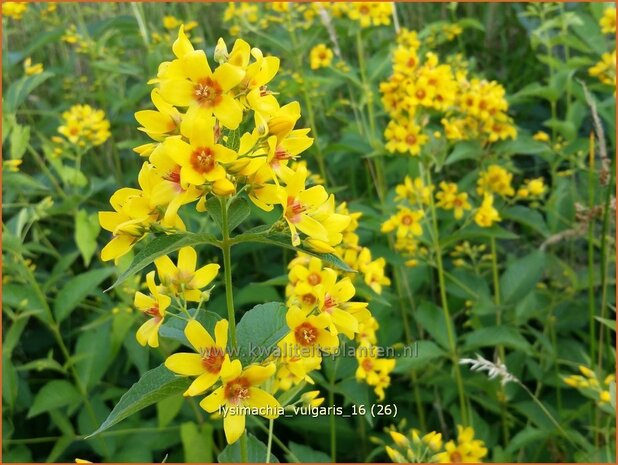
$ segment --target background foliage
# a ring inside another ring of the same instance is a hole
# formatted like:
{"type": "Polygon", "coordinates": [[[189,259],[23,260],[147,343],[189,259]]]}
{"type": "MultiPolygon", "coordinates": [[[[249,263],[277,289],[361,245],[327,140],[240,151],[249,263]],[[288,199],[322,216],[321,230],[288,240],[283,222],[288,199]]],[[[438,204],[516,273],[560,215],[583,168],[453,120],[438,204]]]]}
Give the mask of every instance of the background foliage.
{"type": "MultiPolygon", "coordinates": [[[[361,29],[361,56],[350,19],[335,19],[334,26],[346,68],[310,69],[310,49],[332,38],[316,16],[307,28],[303,14],[289,27],[272,20],[259,24],[272,12],[262,7],[223,20],[226,4],[39,4],[30,4],[21,18],[3,16],[3,461],[71,461],[76,457],[108,461],[213,461],[223,445],[220,422],[211,422],[193,399],[171,396],[96,437],[82,438],[97,429],[130,386],[152,368],[161,364],[173,347],[148,352],[139,346],[132,334],[144,318],[130,306],[140,277],[133,277],[108,293],[103,292],[130,262],[129,256],[117,268],[102,265],[96,256],[109,237],[98,225],[97,212],[105,209],[113,189],[134,183],[141,163],[131,149],[145,142],[132,114],[146,106],[157,64],[168,58],[177,27],[167,16],[198,22],[191,39],[210,53],[220,36],[231,42],[230,30],[283,61],[276,85],[288,100],[299,100],[316,141],[309,151],[310,168],[319,174],[322,160],[326,183],[351,210],[363,212],[359,235],[376,257],[384,256],[398,284],[407,283],[407,291],[392,285],[370,303],[380,323],[379,338],[382,345],[405,344],[402,310],[410,319],[414,340],[419,341],[419,357],[398,362],[385,402],[400,406],[398,418],[337,419],[339,461],[388,460],[382,442],[393,442],[384,429],[406,418],[407,426],[452,436],[461,417],[440,302],[438,277],[429,264],[405,268],[379,227],[394,209],[394,187],[417,168],[407,157],[385,155],[382,133],[388,119],[379,102],[378,84],[392,74],[390,51],[395,39],[392,25],[361,29]],[[85,150],[55,141],[63,112],[76,103],[104,110],[112,133],[104,144],[85,150]],[[381,202],[370,171],[377,156],[385,163],[386,203],[381,202]],[[377,107],[376,147],[362,131],[369,104],[377,107]],[[41,73],[25,72],[27,58],[45,67],[41,73]],[[367,70],[361,86],[354,82],[367,70]]],[[[615,370],[615,273],[614,214],[615,88],[589,75],[588,71],[616,42],[599,31],[604,4],[398,4],[399,26],[419,31],[422,41],[435,40],[432,50],[443,56],[461,54],[475,73],[504,85],[518,134],[517,140],[500,143],[496,149],[519,179],[543,177],[550,191],[537,208],[519,206],[500,212],[505,220],[485,237],[444,231],[441,239],[448,250],[465,240],[480,244],[496,241],[503,324],[495,327],[494,281],[487,263],[474,272],[446,256],[448,299],[456,326],[458,356],[493,358],[496,344],[505,347],[507,369],[529,388],[549,414],[523,390],[461,367],[476,437],[485,441],[491,461],[612,461],[615,454],[614,390],[610,402],[599,402],[599,390],[571,387],[563,381],[581,365],[592,368],[601,381],[615,370]],[[589,162],[589,133],[602,137],[609,160],[598,154],[589,162]],[[440,39],[443,24],[458,24],[464,32],[449,40],[440,39]],[[549,133],[548,143],[532,138],[539,129],[549,133]],[[585,82],[592,95],[589,103],[580,82],[585,82]],[[601,118],[595,128],[591,102],[601,118]]],[[[293,252],[254,245],[234,248],[235,301],[239,311],[284,298],[285,273],[293,252]]],[[[274,433],[303,461],[329,460],[329,417],[278,420],[274,433]]],[[[472,188],[483,154],[466,142],[451,145],[439,179],[463,179],[472,188]]],[[[342,405],[373,403],[373,392],[350,379],[354,367],[340,366],[335,400],[342,405]]],[[[225,304],[223,292],[214,295],[207,308],[223,316],[225,304]]],[[[188,210],[186,220],[196,226],[206,225],[206,216],[188,210]]],[[[256,428],[249,443],[259,451],[265,432],[256,428]]],[[[220,261],[216,250],[200,249],[202,261],[220,261]]],[[[274,455],[281,461],[291,458],[275,444],[274,455]]],[[[327,390],[325,377],[316,375],[318,389],[327,390]]]]}

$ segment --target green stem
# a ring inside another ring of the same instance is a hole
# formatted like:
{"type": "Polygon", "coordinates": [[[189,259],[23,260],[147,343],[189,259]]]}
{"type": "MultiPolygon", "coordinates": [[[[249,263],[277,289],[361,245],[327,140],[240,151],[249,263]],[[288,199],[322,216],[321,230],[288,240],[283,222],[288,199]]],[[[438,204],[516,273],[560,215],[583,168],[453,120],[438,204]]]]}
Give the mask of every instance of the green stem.
{"type": "MultiPolygon", "coordinates": [[[[593,271],[594,265],[594,221],[591,216],[588,221],[588,292],[589,314],[590,362],[594,363],[596,351],[595,318],[595,310],[594,277],[593,271]]],[[[589,160],[588,183],[588,206],[590,214],[593,210],[594,206],[594,186],[595,178],[594,163],[595,157],[594,135],[592,132],[590,135],[589,160]]]]}
{"type": "Polygon", "coordinates": [[[273,434],[274,424],[274,420],[270,418],[269,423],[268,436],[267,447],[265,463],[270,463],[270,459],[272,446],[273,434]]]}
{"type": "MultiPolygon", "coordinates": [[[[437,222],[436,209],[433,195],[429,195],[433,232],[432,236],[434,249],[438,271],[439,287],[442,306],[443,307],[448,340],[451,353],[451,357],[455,373],[455,378],[458,392],[462,422],[464,426],[469,425],[469,420],[465,394],[457,350],[452,318],[450,314],[446,292],[446,285],[444,275],[445,275],[442,258],[442,250],[439,238],[439,231],[437,222]]],[[[430,170],[428,166],[427,173],[428,186],[432,184],[430,170]]]]}
{"type": "Polygon", "coordinates": [[[230,338],[233,348],[237,348],[236,329],[235,312],[233,300],[233,289],[231,263],[231,251],[232,243],[230,240],[228,218],[228,204],[226,198],[220,198],[222,218],[222,235],[221,248],[223,252],[224,266],[224,277],[225,285],[226,303],[228,318],[230,338]]]}

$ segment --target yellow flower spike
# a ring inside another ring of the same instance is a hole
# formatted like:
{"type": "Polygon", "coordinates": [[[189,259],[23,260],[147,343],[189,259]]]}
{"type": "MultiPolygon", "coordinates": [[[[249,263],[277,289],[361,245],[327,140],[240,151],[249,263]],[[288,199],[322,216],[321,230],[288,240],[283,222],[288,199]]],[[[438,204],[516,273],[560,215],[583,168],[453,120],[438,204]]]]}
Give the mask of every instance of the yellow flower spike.
{"type": "Polygon", "coordinates": [[[143,324],[138,330],[136,334],[137,341],[143,346],[148,345],[154,348],[158,347],[158,331],[164,319],[167,307],[171,304],[171,299],[169,296],[162,294],[159,288],[155,283],[155,272],[153,271],[147,274],[147,283],[150,294],[146,295],[141,292],[136,292],[134,299],[134,306],[145,314],[151,318],[143,324]]]}
{"type": "Polygon", "coordinates": [[[599,22],[601,28],[601,32],[605,34],[616,34],[616,7],[611,7],[604,10],[603,15],[599,22]]]}
{"type": "Polygon", "coordinates": [[[197,353],[177,353],[168,357],[165,362],[165,366],[175,373],[184,376],[198,376],[185,392],[184,396],[194,396],[202,394],[218,380],[224,362],[229,359],[226,350],[228,335],[228,320],[219,320],[215,326],[215,341],[199,322],[192,320],[187,323],[184,332],[190,343],[197,353]]]}
{"type": "Polygon", "coordinates": [[[265,366],[252,365],[243,370],[240,360],[230,361],[226,359],[221,366],[220,376],[223,384],[200,402],[200,406],[209,413],[222,412],[224,419],[224,429],[227,442],[231,444],[237,441],[245,431],[245,418],[247,409],[257,411],[259,415],[269,419],[278,418],[281,407],[276,399],[265,391],[257,387],[275,374],[275,364],[265,366]]]}
{"type": "Polygon", "coordinates": [[[480,173],[477,185],[477,193],[480,195],[494,193],[504,197],[510,196],[514,196],[514,190],[511,185],[513,175],[503,168],[497,165],[491,165],[487,170],[480,173]]]}
{"type": "Polygon", "coordinates": [[[179,295],[183,297],[188,301],[199,302],[201,298],[201,290],[212,282],[218,273],[221,265],[215,264],[208,264],[196,270],[197,262],[197,252],[191,247],[184,247],[179,250],[177,265],[175,265],[169,257],[165,255],[155,259],[155,264],[159,278],[164,286],[168,288],[174,295],[179,295]]]}

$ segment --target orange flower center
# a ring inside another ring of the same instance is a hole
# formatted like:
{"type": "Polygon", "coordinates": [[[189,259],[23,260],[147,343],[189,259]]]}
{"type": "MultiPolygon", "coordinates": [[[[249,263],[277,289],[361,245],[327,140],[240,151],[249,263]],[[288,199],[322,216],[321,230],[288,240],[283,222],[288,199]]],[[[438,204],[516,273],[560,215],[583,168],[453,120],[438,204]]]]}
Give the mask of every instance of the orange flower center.
{"type": "Polygon", "coordinates": [[[239,377],[229,382],[225,385],[224,392],[225,399],[229,402],[233,404],[237,404],[246,399],[250,397],[249,387],[250,389],[250,381],[243,377],[239,377]]]}
{"type": "Polygon", "coordinates": [[[426,96],[426,92],[422,89],[418,89],[415,94],[418,99],[422,100],[426,96]]]}
{"type": "Polygon", "coordinates": [[[304,322],[296,328],[294,332],[296,340],[300,345],[305,346],[309,346],[314,344],[317,339],[319,334],[318,329],[314,327],[308,322],[304,322]]]}
{"type": "Polygon", "coordinates": [[[304,303],[307,305],[311,305],[315,304],[316,300],[315,296],[311,294],[304,294],[302,298],[303,303],[304,303]]]}
{"type": "Polygon", "coordinates": [[[461,463],[462,461],[462,457],[460,452],[456,450],[450,453],[450,458],[452,463],[461,463]]]}
{"type": "Polygon", "coordinates": [[[305,207],[301,204],[299,200],[298,200],[293,197],[288,197],[287,203],[286,216],[291,223],[298,223],[301,219],[300,215],[305,211],[305,207]]]}
{"type": "Polygon", "coordinates": [[[194,88],[194,95],[197,101],[202,105],[208,108],[215,106],[221,101],[223,91],[219,83],[211,78],[206,78],[199,81],[194,88]]]}
{"type": "Polygon", "coordinates": [[[411,134],[406,137],[406,143],[409,145],[415,145],[417,141],[417,137],[411,134]]]}
{"type": "Polygon", "coordinates": [[[373,363],[371,359],[367,358],[363,360],[361,365],[365,371],[371,371],[373,368],[373,363]]]}
{"type": "Polygon", "coordinates": [[[307,278],[307,282],[313,286],[314,286],[320,283],[321,281],[321,276],[317,273],[313,272],[315,273],[308,274],[310,275],[307,278]]]}
{"type": "Polygon", "coordinates": [[[152,307],[144,311],[145,314],[154,318],[158,319],[161,317],[158,303],[155,303],[152,307]]]}
{"type": "Polygon", "coordinates": [[[324,309],[327,313],[331,313],[333,307],[336,307],[337,303],[335,299],[331,296],[327,294],[325,297],[324,304],[324,309]]]}
{"type": "Polygon", "coordinates": [[[225,353],[223,349],[217,348],[212,348],[205,350],[202,354],[202,359],[201,363],[203,368],[207,371],[211,373],[219,373],[225,357],[225,353]]]}
{"type": "Polygon", "coordinates": [[[206,147],[204,148],[199,148],[192,153],[190,161],[192,166],[197,172],[201,173],[205,173],[211,171],[215,167],[216,161],[214,154],[211,148],[206,147]]]}
{"type": "Polygon", "coordinates": [[[411,215],[403,215],[401,219],[402,224],[407,225],[409,225],[413,223],[413,219],[411,215]]]}

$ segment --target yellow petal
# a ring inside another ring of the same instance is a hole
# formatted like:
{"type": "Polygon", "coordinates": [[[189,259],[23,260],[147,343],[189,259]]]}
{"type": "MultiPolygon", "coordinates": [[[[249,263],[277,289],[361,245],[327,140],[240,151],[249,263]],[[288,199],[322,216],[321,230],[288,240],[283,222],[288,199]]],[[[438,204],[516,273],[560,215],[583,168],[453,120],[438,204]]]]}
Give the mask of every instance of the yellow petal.
{"type": "Polygon", "coordinates": [[[221,96],[221,100],[219,102],[214,108],[215,117],[226,127],[233,130],[238,128],[239,125],[242,120],[243,113],[242,108],[238,102],[229,95],[226,94],[221,96]]]}
{"type": "Polygon", "coordinates": [[[135,118],[143,127],[148,133],[161,134],[169,132],[174,130],[176,126],[173,120],[168,116],[155,110],[143,110],[135,113],[135,118]]]}
{"type": "Polygon", "coordinates": [[[254,365],[250,366],[243,372],[243,376],[245,376],[254,387],[264,382],[274,374],[276,370],[275,365],[272,363],[266,366],[254,365]]]}
{"type": "Polygon", "coordinates": [[[207,412],[210,413],[216,412],[220,406],[224,405],[225,398],[224,397],[224,387],[219,387],[213,392],[202,400],[199,405],[203,409],[207,412]]]}
{"type": "Polygon", "coordinates": [[[134,306],[141,311],[145,311],[153,307],[156,302],[153,298],[138,291],[134,297],[134,306]]]}
{"type": "Polygon", "coordinates": [[[190,135],[191,144],[196,147],[212,147],[214,144],[214,132],[215,120],[212,116],[209,111],[205,109],[197,110],[197,113],[194,122],[191,128],[190,135]]]}
{"type": "Polygon", "coordinates": [[[224,91],[227,91],[238,85],[241,82],[245,75],[245,71],[243,69],[233,65],[229,63],[223,63],[216,69],[214,73],[214,80],[217,81],[224,91]]]}
{"type": "Polygon", "coordinates": [[[214,346],[214,342],[211,336],[201,324],[195,320],[190,320],[187,324],[184,331],[185,335],[191,344],[198,353],[206,349],[210,348],[214,346]]]}
{"type": "Polygon", "coordinates": [[[227,320],[221,320],[216,323],[214,331],[215,333],[215,339],[217,347],[225,349],[227,345],[228,333],[228,327],[229,325],[227,320]]]}
{"type": "Polygon", "coordinates": [[[212,74],[205,52],[202,50],[196,50],[187,54],[182,57],[182,62],[183,68],[187,76],[195,83],[205,78],[209,78],[212,74]]]}
{"type": "Polygon", "coordinates": [[[251,387],[249,390],[249,396],[245,401],[247,405],[253,408],[260,408],[264,413],[263,417],[270,419],[276,419],[279,415],[278,410],[280,406],[279,402],[271,395],[259,388],[251,387]]]}
{"type": "Polygon", "coordinates": [[[178,269],[180,273],[186,276],[194,275],[197,261],[197,254],[195,250],[191,247],[184,247],[180,249],[178,257],[178,269]]]}
{"type": "Polygon", "coordinates": [[[322,224],[316,220],[305,214],[303,214],[300,221],[296,225],[297,228],[308,236],[314,238],[325,241],[329,240],[328,239],[326,230],[322,224]]]}
{"type": "Polygon", "coordinates": [[[122,235],[113,238],[101,251],[101,261],[108,261],[112,259],[116,259],[126,254],[131,248],[136,240],[134,236],[122,235]]]}
{"type": "Polygon", "coordinates": [[[140,345],[145,346],[149,343],[149,340],[153,331],[156,331],[157,327],[157,323],[155,319],[151,318],[141,325],[136,334],[136,338],[140,345]]]}
{"type": "Polygon", "coordinates": [[[181,25],[178,33],[178,37],[174,43],[173,42],[172,48],[173,52],[177,58],[181,58],[187,54],[193,52],[194,48],[184,32],[184,27],[185,26],[181,25]]]}
{"type": "Polygon", "coordinates": [[[202,267],[196,271],[193,278],[190,283],[191,287],[195,289],[201,289],[211,283],[213,279],[217,276],[220,265],[216,264],[210,264],[202,267]]]}
{"type": "Polygon", "coordinates": [[[193,152],[193,148],[185,142],[181,140],[180,136],[176,137],[169,137],[165,140],[164,145],[165,150],[168,155],[173,161],[179,165],[184,166],[190,165],[190,158],[193,152]]]}
{"type": "Polygon", "coordinates": [[[286,321],[289,328],[293,330],[298,326],[304,322],[306,316],[304,313],[300,308],[296,306],[291,306],[288,310],[286,314],[286,321]]]}
{"type": "Polygon", "coordinates": [[[156,258],[155,260],[155,264],[159,278],[163,284],[169,283],[173,279],[177,272],[177,269],[170,257],[166,255],[156,258]]]}
{"type": "Polygon", "coordinates": [[[202,359],[199,354],[187,353],[177,353],[168,357],[165,361],[165,366],[170,370],[177,374],[185,376],[195,376],[203,374],[205,370],[202,364],[202,359]]]}
{"type": "Polygon", "coordinates": [[[227,414],[224,419],[224,429],[227,442],[231,444],[237,441],[241,437],[244,432],[245,428],[245,415],[235,415],[227,414]]]}
{"type": "Polygon", "coordinates": [[[229,357],[225,357],[220,374],[221,378],[224,383],[236,378],[241,374],[242,370],[242,365],[240,361],[236,360],[230,361],[229,357]]]}
{"type": "Polygon", "coordinates": [[[219,378],[218,374],[213,373],[209,372],[206,372],[197,377],[185,392],[184,395],[187,396],[194,396],[199,395],[203,393],[215,383],[219,378]]]}
{"type": "Polygon", "coordinates": [[[160,92],[161,96],[167,101],[174,105],[182,107],[190,106],[188,105],[194,101],[194,84],[187,80],[173,79],[165,80],[161,83],[160,92]]]}

